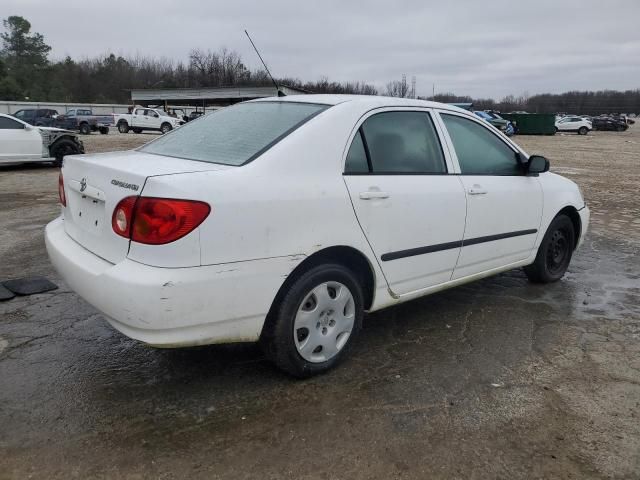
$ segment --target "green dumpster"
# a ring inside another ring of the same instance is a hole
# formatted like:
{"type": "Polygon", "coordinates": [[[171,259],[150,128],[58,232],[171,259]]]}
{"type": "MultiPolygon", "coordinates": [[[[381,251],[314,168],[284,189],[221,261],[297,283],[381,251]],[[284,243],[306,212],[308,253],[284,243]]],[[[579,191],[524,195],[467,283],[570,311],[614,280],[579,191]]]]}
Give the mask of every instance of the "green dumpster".
{"type": "Polygon", "coordinates": [[[541,135],[551,135],[555,134],[555,114],[516,113],[501,113],[500,115],[505,119],[516,123],[518,134],[541,135]]]}

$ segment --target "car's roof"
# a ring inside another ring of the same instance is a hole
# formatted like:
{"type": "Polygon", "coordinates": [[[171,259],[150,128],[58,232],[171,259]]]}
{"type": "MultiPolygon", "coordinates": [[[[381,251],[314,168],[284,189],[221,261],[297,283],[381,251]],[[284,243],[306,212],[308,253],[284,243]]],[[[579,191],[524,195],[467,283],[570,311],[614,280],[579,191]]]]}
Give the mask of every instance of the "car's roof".
{"type": "Polygon", "coordinates": [[[271,97],[253,100],[252,102],[276,101],[287,102],[310,103],[329,105],[336,105],[347,102],[356,103],[369,108],[392,107],[412,107],[437,108],[453,110],[467,113],[471,112],[449,104],[423,100],[404,98],[369,95],[349,95],[327,94],[303,94],[301,95],[291,95],[280,97],[271,97]]]}

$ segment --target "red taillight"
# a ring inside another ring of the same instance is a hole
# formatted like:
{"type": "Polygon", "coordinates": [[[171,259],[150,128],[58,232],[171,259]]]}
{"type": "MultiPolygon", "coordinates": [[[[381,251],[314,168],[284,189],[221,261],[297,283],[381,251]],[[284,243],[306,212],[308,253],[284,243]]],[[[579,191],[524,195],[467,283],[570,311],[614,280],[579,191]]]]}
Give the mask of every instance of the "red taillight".
{"type": "Polygon", "coordinates": [[[138,197],[134,196],[130,196],[125,198],[119,202],[114,211],[112,218],[112,227],[115,233],[124,237],[129,238],[131,237],[131,228],[133,217],[134,206],[138,197]]]}
{"type": "Polygon", "coordinates": [[[210,212],[210,206],[206,203],[198,201],[147,197],[128,197],[119,202],[114,211],[112,219],[112,227],[117,234],[139,243],[156,245],[170,243],[183,237],[195,229],[203,222],[210,212]]]}
{"type": "Polygon", "coordinates": [[[59,176],[58,186],[59,200],[62,205],[62,206],[66,207],[66,197],[64,187],[64,182],[63,178],[62,171],[60,171],[59,176]]]}

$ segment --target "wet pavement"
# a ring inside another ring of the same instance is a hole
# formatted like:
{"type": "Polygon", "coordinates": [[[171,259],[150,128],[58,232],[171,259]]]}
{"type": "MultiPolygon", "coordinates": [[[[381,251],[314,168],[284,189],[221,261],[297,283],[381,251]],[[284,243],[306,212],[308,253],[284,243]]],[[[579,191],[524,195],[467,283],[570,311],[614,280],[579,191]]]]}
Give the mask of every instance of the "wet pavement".
{"type": "MultiPolygon", "coordinates": [[[[66,288],[47,261],[42,240],[42,225],[55,215],[55,171],[35,168],[0,172],[1,199],[0,238],[3,278],[42,273],[60,285],[58,291],[0,302],[0,478],[346,478],[640,478],[640,243],[635,232],[624,235],[607,227],[606,200],[601,200],[600,216],[561,283],[532,286],[518,270],[369,315],[349,359],[327,375],[303,381],[291,379],[274,368],[254,345],[213,346],[178,350],[154,350],[116,333],[95,310],[66,288]],[[9,180],[29,185],[13,196],[6,193],[9,180]],[[39,190],[36,179],[52,179],[52,188],[39,190]]],[[[631,210],[611,209],[612,221],[631,210]]]]}

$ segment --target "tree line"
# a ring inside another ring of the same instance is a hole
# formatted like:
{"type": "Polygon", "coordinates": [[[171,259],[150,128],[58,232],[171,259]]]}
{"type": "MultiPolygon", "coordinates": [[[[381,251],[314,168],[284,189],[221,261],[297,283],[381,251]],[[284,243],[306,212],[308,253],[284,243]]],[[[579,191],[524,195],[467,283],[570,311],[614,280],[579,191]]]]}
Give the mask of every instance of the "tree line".
{"type": "Polygon", "coordinates": [[[596,91],[572,91],[559,94],[553,94],[547,93],[530,96],[526,95],[519,96],[509,95],[498,101],[485,98],[474,99],[468,96],[458,96],[452,93],[437,94],[433,97],[423,97],[427,99],[445,103],[472,103],[476,110],[493,110],[501,112],[511,112],[522,111],[532,113],[567,113],[579,115],[591,115],[627,113],[640,114],[640,89],[621,91],[608,90],[596,91]]]}
{"type": "MultiPolygon", "coordinates": [[[[130,103],[129,89],[146,88],[173,88],[243,86],[268,86],[272,84],[267,72],[261,69],[249,69],[237,52],[223,48],[216,50],[192,49],[186,62],[140,56],[127,57],[112,55],[76,60],[70,57],[59,60],[49,60],[50,48],[42,35],[31,31],[31,24],[21,16],[11,16],[3,20],[4,31],[0,35],[0,100],[17,100],[92,103],[130,103]]],[[[577,114],[624,113],[640,113],[640,89],[624,91],[570,92],[558,94],[523,95],[519,97],[510,95],[498,100],[458,96],[452,93],[440,94],[426,98],[434,101],[473,103],[475,109],[489,109],[506,112],[521,111],[544,113],[567,112],[577,114]]],[[[400,97],[415,96],[415,91],[407,85],[406,76],[402,75],[402,81],[390,81],[383,92],[367,82],[336,82],[324,77],[316,81],[303,81],[297,78],[278,78],[278,83],[307,90],[314,93],[363,94],[373,95],[382,94],[400,97]]]]}

